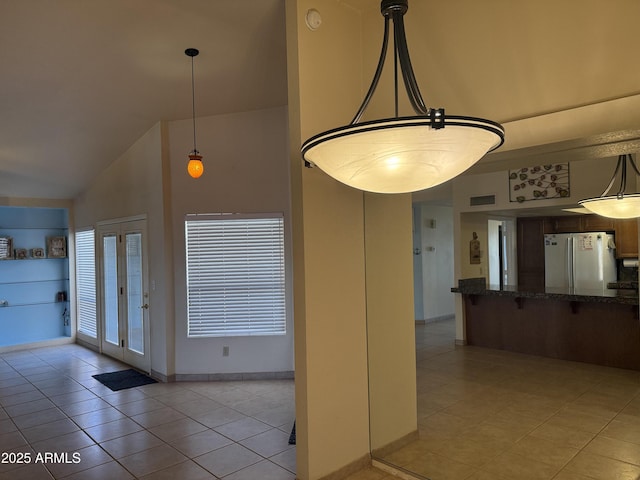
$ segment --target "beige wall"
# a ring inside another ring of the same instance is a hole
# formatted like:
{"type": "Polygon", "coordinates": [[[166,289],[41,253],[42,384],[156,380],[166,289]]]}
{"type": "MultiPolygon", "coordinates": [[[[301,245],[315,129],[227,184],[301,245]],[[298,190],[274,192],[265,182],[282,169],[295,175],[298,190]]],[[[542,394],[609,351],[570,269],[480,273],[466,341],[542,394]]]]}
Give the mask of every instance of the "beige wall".
{"type": "Polygon", "coordinates": [[[488,238],[488,217],[486,213],[463,213],[460,218],[461,228],[461,233],[460,240],[456,254],[460,260],[460,278],[465,278],[484,277],[488,279],[488,256],[487,252],[488,238]],[[474,231],[476,233],[480,242],[480,264],[474,264],[470,263],[470,241],[472,240],[474,231]]]}
{"type": "Polygon", "coordinates": [[[356,109],[361,90],[358,52],[362,44],[356,27],[359,22],[357,13],[334,1],[313,2],[289,0],[287,4],[287,29],[291,150],[292,199],[294,236],[295,320],[297,455],[297,479],[316,480],[369,455],[369,448],[364,265],[363,194],[334,181],[318,169],[302,169],[299,149],[303,139],[324,130],[349,121],[356,109]],[[309,8],[316,8],[322,13],[323,27],[313,33],[306,28],[304,16],[309,8]],[[353,49],[344,49],[345,42],[352,45],[353,49]]]}
{"type": "Polygon", "coordinates": [[[296,387],[297,451],[297,477],[302,480],[315,480],[342,469],[368,462],[370,449],[368,371],[367,357],[390,360],[389,349],[395,348],[403,352],[370,377],[376,385],[375,393],[384,393],[374,401],[377,420],[370,418],[378,433],[376,442],[386,442],[415,429],[415,370],[411,260],[411,205],[409,196],[380,196],[368,203],[363,193],[340,184],[316,168],[303,168],[299,149],[303,140],[319,132],[349,123],[366,91],[361,54],[365,48],[362,39],[363,21],[359,11],[341,2],[289,0],[287,6],[290,135],[294,242],[296,387]],[[413,410],[401,410],[392,427],[389,417],[398,405],[388,405],[388,393],[396,388],[403,394],[402,406],[413,406],[413,410]],[[305,14],[309,8],[319,9],[323,20],[322,27],[313,33],[305,25],[305,14]],[[390,315],[397,324],[391,344],[378,352],[390,315]],[[403,292],[383,303],[376,295],[398,289],[403,292]],[[366,228],[369,228],[371,251],[386,258],[365,255],[366,228]],[[367,353],[367,328],[377,330],[367,353]],[[378,273],[369,285],[367,278],[369,268],[378,273]],[[388,378],[391,370],[396,372],[395,383],[388,378]],[[397,230],[387,228],[390,217],[397,230]]]}
{"type": "Polygon", "coordinates": [[[411,195],[391,195],[365,194],[365,229],[367,329],[369,356],[369,376],[371,447],[373,452],[417,431],[416,368],[415,349],[405,347],[415,344],[415,327],[413,303],[413,256],[411,195]]]}

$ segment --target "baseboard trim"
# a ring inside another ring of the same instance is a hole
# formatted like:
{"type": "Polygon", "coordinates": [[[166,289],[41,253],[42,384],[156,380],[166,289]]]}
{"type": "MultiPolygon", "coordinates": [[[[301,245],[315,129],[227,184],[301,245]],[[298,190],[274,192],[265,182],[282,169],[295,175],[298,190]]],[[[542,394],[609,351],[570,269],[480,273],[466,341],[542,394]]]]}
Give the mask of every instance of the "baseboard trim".
{"type": "Polygon", "coordinates": [[[152,370],[150,375],[154,378],[165,383],[178,382],[205,382],[228,381],[241,381],[264,380],[289,380],[294,379],[294,371],[262,372],[231,373],[179,374],[174,374],[168,376],[152,370]]]}
{"type": "Polygon", "coordinates": [[[100,353],[99,347],[96,345],[85,341],[81,339],[76,337],[76,339],[75,343],[83,347],[98,353],[100,353]]]}
{"type": "Polygon", "coordinates": [[[416,325],[424,325],[426,324],[438,322],[451,320],[455,318],[455,314],[451,313],[453,314],[448,314],[429,318],[420,320],[416,319],[415,321],[416,325]]]}
{"type": "Polygon", "coordinates": [[[428,478],[412,472],[378,459],[372,459],[372,466],[378,469],[390,474],[403,480],[429,480],[428,478]]]}
{"type": "Polygon", "coordinates": [[[389,443],[379,448],[373,450],[371,454],[373,459],[378,459],[382,458],[395,451],[419,439],[419,434],[418,430],[414,430],[400,438],[389,443]]]}
{"type": "Polygon", "coordinates": [[[175,375],[170,375],[168,376],[152,369],[150,373],[150,376],[156,380],[163,383],[172,383],[176,381],[175,379],[175,375]]]}
{"type": "Polygon", "coordinates": [[[71,337],[57,337],[57,338],[33,342],[13,345],[9,345],[0,347],[0,353],[6,353],[24,350],[27,350],[45,347],[58,346],[64,345],[71,344],[75,343],[75,339],[71,337]]]}
{"type": "Polygon", "coordinates": [[[371,457],[369,454],[365,454],[360,458],[352,462],[330,474],[322,477],[318,480],[342,480],[355,473],[368,467],[372,465],[371,457]]]}
{"type": "Polygon", "coordinates": [[[467,341],[463,339],[455,339],[455,345],[458,346],[465,346],[467,345],[467,341]]]}

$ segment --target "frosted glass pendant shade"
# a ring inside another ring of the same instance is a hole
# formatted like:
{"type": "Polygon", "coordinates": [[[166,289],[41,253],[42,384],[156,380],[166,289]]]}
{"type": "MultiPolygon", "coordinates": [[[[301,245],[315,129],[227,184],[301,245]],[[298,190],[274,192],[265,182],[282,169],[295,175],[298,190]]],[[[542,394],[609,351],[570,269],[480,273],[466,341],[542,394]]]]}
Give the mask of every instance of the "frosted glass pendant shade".
{"type": "Polygon", "coordinates": [[[616,196],[597,197],[580,201],[578,203],[594,213],[605,217],[623,219],[640,217],[640,194],[626,194],[620,197],[616,196]]]}
{"type": "Polygon", "coordinates": [[[631,154],[620,154],[613,175],[607,187],[600,197],[585,199],[578,202],[580,205],[597,214],[605,217],[623,219],[640,217],[640,194],[636,193],[626,194],[627,168],[627,163],[629,163],[636,174],[640,176],[640,173],[631,154]],[[614,183],[619,172],[620,172],[620,186],[616,195],[608,195],[614,183]]]}
{"type": "Polygon", "coordinates": [[[454,116],[447,116],[439,122],[440,128],[432,128],[430,116],[417,116],[386,119],[346,126],[325,132],[308,139],[302,147],[303,158],[340,182],[361,190],[378,193],[405,193],[423,190],[435,186],[453,178],[468,169],[490,151],[499,147],[504,142],[504,129],[500,124],[479,118],[454,116]]]}

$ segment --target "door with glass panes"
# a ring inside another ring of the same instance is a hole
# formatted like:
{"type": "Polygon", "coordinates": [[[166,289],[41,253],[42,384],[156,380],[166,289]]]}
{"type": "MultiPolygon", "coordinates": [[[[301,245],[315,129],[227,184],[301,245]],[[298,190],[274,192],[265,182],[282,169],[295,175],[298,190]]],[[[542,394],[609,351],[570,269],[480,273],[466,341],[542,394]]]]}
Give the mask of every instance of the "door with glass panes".
{"type": "Polygon", "coordinates": [[[146,220],[137,220],[99,225],[101,312],[100,319],[101,333],[101,346],[102,352],[146,372],[150,372],[149,337],[149,311],[148,272],[146,254],[146,220]]]}

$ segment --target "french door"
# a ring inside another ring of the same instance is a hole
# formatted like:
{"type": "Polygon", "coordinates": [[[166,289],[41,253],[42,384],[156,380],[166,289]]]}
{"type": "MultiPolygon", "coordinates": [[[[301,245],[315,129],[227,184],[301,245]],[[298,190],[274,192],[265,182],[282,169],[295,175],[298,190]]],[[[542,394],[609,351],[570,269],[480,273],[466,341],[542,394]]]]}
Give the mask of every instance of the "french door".
{"type": "Polygon", "coordinates": [[[101,333],[101,348],[102,352],[146,372],[150,371],[148,271],[146,252],[146,220],[136,220],[98,225],[99,234],[101,309],[100,321],[101,333]]]}

